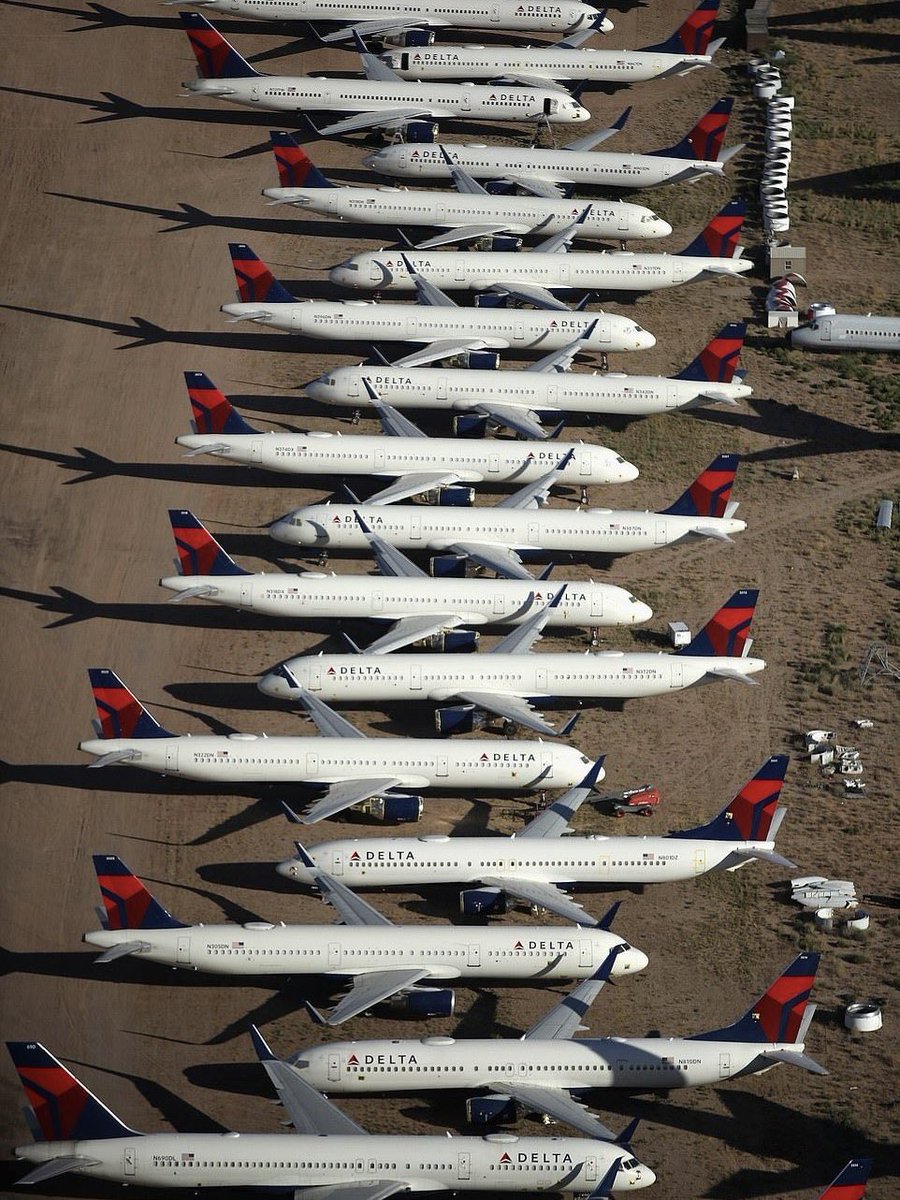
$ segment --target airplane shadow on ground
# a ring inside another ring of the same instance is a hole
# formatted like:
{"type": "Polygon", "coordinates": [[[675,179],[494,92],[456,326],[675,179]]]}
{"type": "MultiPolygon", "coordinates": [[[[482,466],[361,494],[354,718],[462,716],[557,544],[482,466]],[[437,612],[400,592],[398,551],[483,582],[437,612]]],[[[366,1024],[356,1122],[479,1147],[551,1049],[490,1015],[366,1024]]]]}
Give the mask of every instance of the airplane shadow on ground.
{"type": "MultiPolygon", "coordinates": [[[[100,3],[89,3],[82,7],[69,7],[56,4],[42,4],[32,0],[0,0],[0,5],[72,17],[85,23],[68,31],[76,33],[117,28],[122,26],[152,29],[169,29],[184,34],[184,26],[176,13],[171,16],[153,16],[137,13],[121,12],[100,3]]],[[[213,20],[218,30],[226,36],[243,34],[270,36],[282,34],[295,37],[296,41],[288,47],[278,49],[274,54],[294,53],[317,45],[304,30],[303,37],[297,36],[303,27],[303,22],[277,21],[257,21],[229,18],[223,14],[213,13],[213,20]]],[[[259,58],[269,57],[266,53],[259,58]]]]}
{"type": "Polygon", "coordinates": [[[900,162],[891,162],[791,180],[791,191],[796,192],[817,192],[828,195],[839,195],[852,200],[878,200],[891,203],[896,203],[900,186],[900,162]]]}

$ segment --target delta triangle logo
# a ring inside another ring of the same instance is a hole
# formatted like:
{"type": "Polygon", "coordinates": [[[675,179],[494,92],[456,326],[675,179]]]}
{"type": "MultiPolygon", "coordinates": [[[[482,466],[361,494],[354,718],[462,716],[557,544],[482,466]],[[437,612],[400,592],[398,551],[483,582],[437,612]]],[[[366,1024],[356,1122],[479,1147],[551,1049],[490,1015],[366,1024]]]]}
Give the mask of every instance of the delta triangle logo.
{"type": "Polygon", "coordinates": [[[335,669],[333,666],[328,668],[326,674],[332,676],[336,674],[335,669]]]}
{"type": "Polygon", "coordinates": [[[480,757],[480,761],[487,761],[489,760],[489,756],[487,752],[483,752],[483,753],[480,757]]]}
{"type": "Polygon", "coordinates": [[[514,950],[520,950],[524,949],[523,943],[519,939],[514,946],[514,950]]]}
{"type": "Polygon", "coordinates": [[[357,1055],[352,1052],[347,1061],[348,1067],[355,1067],[359,1065],[359,1061],[357,1055]]]}
{"type": "Polygon", "coordinates": [[[359,861],[360,857],[359,852],[355,851],[350,855],[350,861],[359,861]]]}
{"type": "Polygon", "coordinates": [[[510,1155],[505,1151],[499,1160],[501,1164],[508,1164],[512,1162],[510,1155]]]}

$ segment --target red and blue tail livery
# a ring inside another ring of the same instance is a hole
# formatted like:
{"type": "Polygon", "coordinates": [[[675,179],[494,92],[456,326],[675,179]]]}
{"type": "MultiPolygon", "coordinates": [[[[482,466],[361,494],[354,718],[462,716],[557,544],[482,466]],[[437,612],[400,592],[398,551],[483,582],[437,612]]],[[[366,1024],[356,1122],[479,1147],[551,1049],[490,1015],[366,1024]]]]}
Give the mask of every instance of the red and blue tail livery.
{"type": "Polygon", "coordinates": [[[168,738],[177,736],[163,728],[143,706],[111,669],[103,668],[90,668],[89,675],[102,737],[108,739],[168,738]]]}
{"type": "Polygon", "coordinates": [[[745,657],[750,647],[749,632],[759,593],[758,589],[741,589],[734,593],[725,605],[712,617],[687,646],[676,651],[676,656],[745,657]]]}
{"type": "Polygon", "coordinates": [[[93,855],[93,863],[105,910],[104,928],[111,931],[149,929],[184,928],[150,893],[139,878],[115,855],[93,855]]]}
{"type": "Polygon", "coordinates": [[[199,13],[182,12],[180,16],[196,59],[200,76],[205,79],[223,79],[256,77],[260,75],[221,35],[209,21],[199,13]]]}
{"type": "Polygon", "coordinates": [[[820,960],[819,953],[802,952],[793,961],[739,1020],[724,1028],[695,1035],[692,1040],[721,1040],[766,1043],[795,1043],[802,1040],[801,1035],[805,1030],[804,1018],[820,960]]]}
{"type": "Polygon", "coordinates": [[[193,513],[188,510],[169,510],[169,517],[178,554],[180,571],[183,576],[232,576],[249,574],[232,559],[193,513]]]}
{"type": "Polygon", "coordinates": [[[848,1162],[833,1181],[821,1194],[818,1200],[863,1200],[874,1160],[870,1158],[857,1158],[848,1162]]]}
{"type": "Polygon", "coordinates": [[[734,258],[738,249],[739,239],[747,209],[746,201],[739,199],[733,199],[727,203],[698,236],[681,252],[683,256],[722,258],[734,258]]]}
{"type": "Polygon", "coordinates": [[[643,48],[644,50],[675,54],[706,55],[711,39],[714,25],[718,15],[719,0],[703,0],[696,9],[690,13],[678,29],[664,42],[643,48]]]}
{"type": "Polygon", "coordinates": [[[741,322],[733,322],[726,325],[704,348],[687,367],[674,377],[685,380],[731,383],[738,367],[746,331],[746,325],[741,322]]]}
{"type": "Polygon", "coordinates": [[[231,404],[227,398],[203,372],[183,372],[191,405],[194,428],[195,432],[201,434],[225,433],[230,434],[259,434],[258,430],[249,425],[231,404]]]}
{"type": "Polygon", "coordinates": [[[7,1042],[7,1047],[18,1074],[33,1116],[30,1122],[36,1141],[81,1141],[135,1136],[135,1131],[126,1126],[58,1061],[44,1046],[36,1042],[7,1042]]]}
{"type": "Polygon", "coordinates": [[[269,269],[246,244],[228,243],[240,298],[244,302],[293,303],[296,299],[274,276],[269,269]]]}
{"type": "Polygon", "coordinates": [[[655,156],[666,157],[677,157],[706,162],[716,162],[721,151],[734,103],[733,97],[725,97],[717,101],[681,141],[666,149],[648,152],[655,156]]]}
{"type": "Polygon", "coordinates": [[[732,800],[707,824],[688,830],[674,832],[668,836],[693,839],[704,838],[734,842],[740,841],[759,842],[768,840],[778,806],[789,761],[788,755],[774,755],[768,759],[732,800]]]}
{"type": "Polygon", "coordinates": [[[333,188],[334,186],[313,162],[296,140],[290,133],[279,131],[270,131],[270,138],[279,176],[280,186],[284,188],[333,188]]]}
{"type": "Polygon", "coordinates": [[[661,511],[666,515],[722,517],[726,515],[730,496],[740,459],[737,454],[721,454],[701,473],[672,505],[661,511]]]}

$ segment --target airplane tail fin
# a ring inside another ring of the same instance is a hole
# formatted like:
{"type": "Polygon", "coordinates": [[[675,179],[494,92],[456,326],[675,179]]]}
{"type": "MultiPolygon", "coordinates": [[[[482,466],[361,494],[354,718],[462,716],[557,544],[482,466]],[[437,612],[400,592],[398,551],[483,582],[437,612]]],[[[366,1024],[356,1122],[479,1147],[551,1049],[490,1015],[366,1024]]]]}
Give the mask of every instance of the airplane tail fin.
{"type": "Polygon", "coordinates": [[[734,97],[726,97],[720,99],[705,113],[685,136],[673,146],[660,150],[651,152],[654,156],[667,157],[676,157],[706,162],[717,162],[719,157],[734,103],[734,97]]]}
{"type": "Polygon", "coordinates": [[[231,404],[227,398],[203,372],[183,372],[190,400],[194,424],[196,432],[202,434],[220,433],[237,434],[254,434],[260,432],[250,426],[231,404]]]}
{"type": "Polygon", "coordinates": [[[742,657],[749,651],[751,641],[749,631],[759,593],[757,589],[739,589],[717,612],[695,636],[689,644],[674,653],[688,657],[699,656],[742,657]]]}
{"type": "Polygon", "coordinates": [[[39,1042],[10,1042],[7,1046],[30,1107],[26,1112],[36,1141],[77,1141],[119,1138],[135,1136],[135,1131],[126,1126],[39,1042]]]}
{"type": "Polygon", "coordinates": [[[676,379],[729,383],[733,380],[743,347],[746,325],[741,322],[732,322],[723,327],[719,332],[692,361],[689,365],[676,375],[676,379]]]}
{"type": "Polygon", "coordinates": [[[93,862],[105,911],[105,928],[112,931],[125,930],[185,928],[184,924],[175,919],[152,895],[138,877],[134,875],[117,855],[93,855],[93,862]]]}
{"type": "Polygon", "coordinates": [[[228,243],[241,302],[293,303],[295,298],[274,276],[269,269],[246,244],[228,243]]]}
{"type": "Polygon", "coordinates": [[[183,576],[201,576],[246,575],[250,573],[237,565],[193,513],[187,510],[169,510],[169,516],[179,560],[180,572],[183,576]]]}
{"type": "Polygon", "coordinates": [[[868,1180],[874,1160],[870,1158],[856,1158],[846,1164],[836,1177],[821,1194],[818,1200],[863,1200],[868,1180]]]}
{"type": "Polygon", "coordinates": [[[291,134],[283,131],[269,131],[281,188],[331,188],[335,186],[318,168],[291,134]]]}
{"type": "Polygon", "coordinates": [[[735,454],[721,454],[702,472],[672,505],[661,511],[666,515],[722,517],[728,515],[729,499],[739,463],[739,456],[735,454]]]}
{"type": "Polygon", "coordinates": [[[101,668],[90,668],[89,676],[99,720],[101,735],[105,739],[132,738],[161,738],[177,736],[161,726],[111,669],[101,668]]]}
{"type": "Polygon", "coordinates": [[[701,0],[697,8],[689,14],[679,28],[664,42],[641,48],[642,50],[663,53],[697,55],[706,55],[712,36],[713,28],[718,14],[719,0],[701,0]]]}
{"type": "Polygon", "coordinates": [[[260,77],[260,75],[228,42],[202,14],[191,12],[182,12],[180,16],[198,64],[199,75],[205,79],[218,79],[260,77]]]}
{"type": "Polygon", "coordinates": [[[796,957],[753,1005],[736,1021],[728,1026],[696,1035],[690,1040],[721,1040],[757,1043],[797,1043],[803,1040],[808,1024],[806,1017],[808,1003],[820,958],[819,953],[803,952],[796,957]]]}
{"type": "Polygon", "coordinates": [[[701,233],[680,253],[684,256],[732,258],[737,256],[740,235],[747,209],[746,201],[738,199],[732,199],[710,221],[701,233]]]}
{"type": "Polygon", "coordinates": [[[704,825],[669,835],[673,837],[755,842],[768,840],[776,814],[789,760],[787,754],[771,756],[729,803],[725,805],[715,817],[704,825]]]}

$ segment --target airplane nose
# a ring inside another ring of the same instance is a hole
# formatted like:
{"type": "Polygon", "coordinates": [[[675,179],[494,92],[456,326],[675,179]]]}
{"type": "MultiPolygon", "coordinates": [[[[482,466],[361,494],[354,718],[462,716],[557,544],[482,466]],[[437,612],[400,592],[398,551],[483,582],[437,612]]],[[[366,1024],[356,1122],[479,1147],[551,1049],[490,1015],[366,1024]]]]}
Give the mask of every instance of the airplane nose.
{"type": "Polygon", "coordinates": [[[259,691],[268,697],[281,700],[290,699],[291,690],[286,680],[276,672],[269,672],[260,679],[257,685],[259,691]]]}
{"type": "Polygon", "coordinates": [[[287,544],[300,544],[304,522],[298,518],[292,513],[288,513],[274,520],[268,527],[269,534],[274,539],[287,544]]]}
{"type": "Polygon", "coordinates": [[[640,329],[636,331],[635,349],[651,349],[656,343],[656,339],[654,335],[645,329],[640,329]]]}
{"type": "Polygon", "coordinates": [[[629,950],[619,955],[617,963],[623,973],[633,974],[643,970],[649,965],[649,959],[645,953],[634,947],[630,947],[629,950]]]}
{"type": "Polygon", "coordinates": [[[353,281],[353,276],[346,262],[333,266],[329,272],[329,280],[331,283],[342,287],[351,286],[353,281]]]}
{"type": "MultiPolygon", "coordinates": [[[[303,866],[295,857],[294,859],[282,861],[276,865],[276,872],[281,876],[295,882],[312,882],[308,869],[303,866]]],[[[262,687],[260,683],[260,691],[262,687]]]]}
{"type": "Polygon", "coordinates": [[[644,602],[638,601],[632,605],[631,614],[631,620],[633,624],[643,623],[651,619],[653,615],[653,611],[651,607],[644,602]]]}
{"type": "Polygon", "coordinates": [[[655,224],[655,236],[662,238],[671,235],[673,231],[673,226],[668,222],[662,219],[658,218],[655,224]]]}
{"type": "Polygon", "coordinates": [[[619,469],[618,478],[620,482],[629,482],[638,478],[639,474],[639,468],[634,464],[624,459],[619,465],[619,469]]]}
{"type": "Polygon", "coordinates": [[[329,390],[328,375],[322,375],[303,385],[303,390],[308,397],[318,401],[325,401],[328,397],[329,390]]]}
{"type": "Polygon", "coordinates": [[[645,1164],[641,1164],[638,1168],[633,1169],[630,1173],[629,1185],[635,1188],[642,1188],[651,1186],[656,1182],[657,1177],[654,1171],[645,1164]]]}

